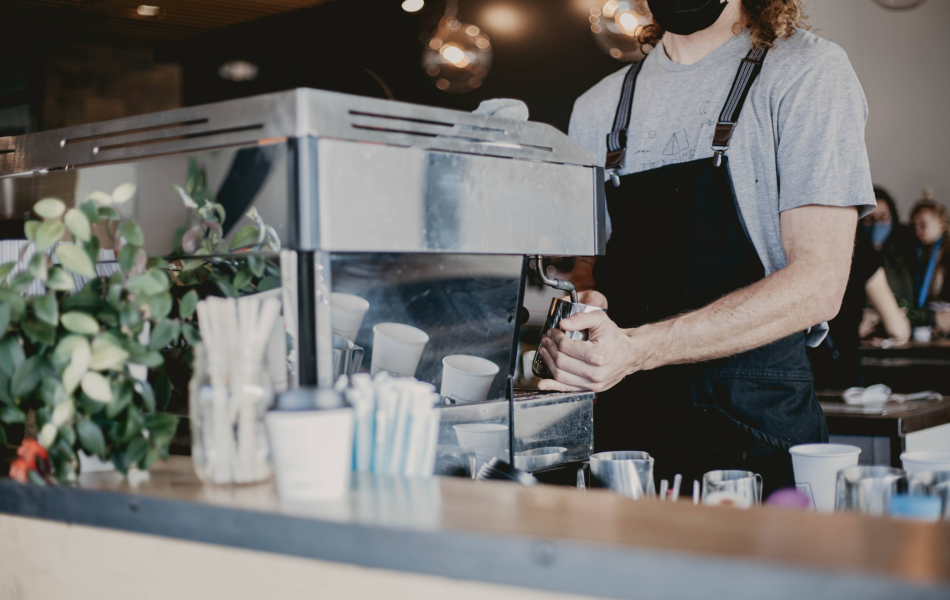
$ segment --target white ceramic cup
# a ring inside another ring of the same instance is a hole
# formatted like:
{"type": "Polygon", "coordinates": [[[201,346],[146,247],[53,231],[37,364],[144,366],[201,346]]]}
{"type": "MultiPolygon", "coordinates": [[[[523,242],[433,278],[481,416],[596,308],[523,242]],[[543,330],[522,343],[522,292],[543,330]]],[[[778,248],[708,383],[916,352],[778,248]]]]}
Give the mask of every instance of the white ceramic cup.
{"type": "Polygon", "coordinates": [[[474,452],[476,456],[487,457],[497,457],[507,460],[509,443],[508,427],[502,424],[482,423],[471,423],[469,424],[460,424],[453,427],[456,433],[460,446],[464,449],[474,452]]]}
{"type": "Polygon", "coordinates": [[[408,325],[397,323],[381,323],[374,326],[374,339],[371,363],[371,375],[375,376],[379,371],[384,371],[394,376],[401,377],[410,377],[414,376],[429,337],[424,331],[408,325]]]}
{"type": "Polygon", "coordinates": [[[449,355],[444,358],[440,394],[457,402],[481,402],[486,400],[492,384],[500,369],[495,363],[483,358],[467,355],[449,355]]]}
{"type": "Polygon", "coordinates": [[[834,512],[837,475],[840,470],[857,465],[861,449],[854,446],[839,444],[802,444],[790,448],[797,489],[812,499],[813,508],[821,512],[834,512]]]}
{"type": "Polygon", "coordinates": [[[352,469],[353,445],[353,412],[350,407],[326,410],[296,411],[271,411],[266,414],[266,424],[273,455],[274,468],[279,496],[286,500],[304,500],[329,499],[341,496],[347,491],[352,469]]]}
{"type": "Polygon", "coordinates": [[[930,451],[921,451],[905,452],[901,454],[901,460],[904,471],[909,475],[922,472],[950,470],[950,450],[934,450],[930,451]]]}
{"type": "Polygon", "coordinates": [[[526,352],[522,355],[522,359],[523,379],[530,379],[534,377],[532,370],[532,365],[535,359],[537,352],[535,349],[530,351],[526,352]]]}
{"type": "Polygon", "coordinates": [[[363,321],[364,317],[370,306],[369,302],[363,298],[355,295],[335,292],[331,294],[331,308],[332,332],[351,341],[355,342],[363,321]]]}

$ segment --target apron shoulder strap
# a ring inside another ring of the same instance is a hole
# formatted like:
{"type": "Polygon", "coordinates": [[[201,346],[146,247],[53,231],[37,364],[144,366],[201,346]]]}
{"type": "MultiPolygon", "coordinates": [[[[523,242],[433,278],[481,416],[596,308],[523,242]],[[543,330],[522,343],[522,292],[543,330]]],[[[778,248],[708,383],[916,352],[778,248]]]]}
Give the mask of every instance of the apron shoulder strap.
{"type": "MultiPolygon", "coordinates": [[[[713,139],[714,161],[716,166],[720,166],[722,154],[728,149],[742,107],[751,87],[761,70],[767,52],[767,48],[753,48],[742,61],[725,104],[720,114],[713,139]]],[[[606,171],[619,171],[623,163],[627,142],[627,130],[629,125],[637,77],[646,59],[645,58],[630,68],[624,78],[621,95],[616,111],[612,130],[607,136],[607,152],[605,166],[606,171]]]]}
{"type": "Polygon", "coordinates": [[[606,171],[618,171],[622,165],[627,143],[626,134],[629,124],[636,80],[646,58],[644,58],[628,70],[623,82],[621,97],[615,115],[613,129],[607,136],[607,153],[605,167],[606,171]]]}
{"type": "Polygon", "coordinates": [[[723,153],[728,150],[733,133],[741,110],[750,90],[762,67],[763,62],[768,50],[756,47],[751,49],[747,56],[742,60],[726,102],[721,111],[715,131],[712,146],[714,153],[714,163],[717,167],[721,165],[723,153]]]}

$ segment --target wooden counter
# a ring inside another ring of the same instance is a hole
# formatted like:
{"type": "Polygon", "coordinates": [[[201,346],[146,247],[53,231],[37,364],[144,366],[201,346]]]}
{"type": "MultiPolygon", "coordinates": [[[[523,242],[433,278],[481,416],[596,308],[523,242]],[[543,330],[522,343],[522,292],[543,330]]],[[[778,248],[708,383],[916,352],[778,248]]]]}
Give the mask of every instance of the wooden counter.
{"type": "MultiPolygon", "coordinates": [[[[35,593],[9,597],[43,597],[29,573],[49,561],[70,561],[69,557],[22,539],[55,539],[54,523],[64,536],[125,535],[113,544],[155,540],[196,548],[249,551],[265,563],[279,555],[326,569],[362,567],[354,583],[400,575],[380,588],[395,598],[433,588],[401,587],[409,576],[452,587],[457,596],[531,597],[524,587],[550,598],[552,593],[618,598],[823,598],[948,597],[950,593],[950,524],[927,524],[846,514],[826,515],[771,508],[748,510],[694,506],[689,502],[632,501],[605,491],[581,491],[551,486],[521,487],[516,485],[445,478],[419,479],[364,477],[355,480],[350,495],[332,502],[281,503],[272,484],[234,487],[203,486],[194,476],[189,459],[174,456],[168,464],[156,466],[149,480],[133,485],[112,474],[83,475],[79,488],[45,488],[0,481],[0,593],[10,589],[11,573],[18,572],[16,586],[35,593]],[[22,542],[7,543],[15,533],[22,542]]],[[[129,559],[144,582],[156,568],[164,578],[180,576],[159,565],[183,550],[164,549],[156,557],[129,559]]],[[[67,588],[74,597],[107,598],[87,571],[88,584],[67,588]]],[[[175,563],[175,569],[195,570],[187,576],[200,583],[203,563],[198,559],[175,563]]],[[[116,566],[102,563],[103,587],[116,566]]],[[[348,597],[374,596],[376,592],[353,588],[348,597]]],[[[233,578],[249,577],[250,572],[234,572],[233,578]]],[[[271,576],[266,569],[253,575],[258,578],[271,576]]],[[[274,581],[272,591],[289,589],[274,581]]]]}

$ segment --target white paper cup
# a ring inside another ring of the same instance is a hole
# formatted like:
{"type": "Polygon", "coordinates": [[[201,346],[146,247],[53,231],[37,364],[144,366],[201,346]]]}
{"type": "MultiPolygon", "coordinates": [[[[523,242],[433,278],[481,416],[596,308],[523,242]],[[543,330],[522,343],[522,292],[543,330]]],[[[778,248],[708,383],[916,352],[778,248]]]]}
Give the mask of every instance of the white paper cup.
{"type": "Polygon", "coordinates": [[[812,507],[821,512],[834,512],[835,494],[838,471],[857,465],[861,449],[854,446],[838,444],[804,444],[790,447],[797,490],[812,498],[812,507]]]}
{"type": "Polygon", "coordinates": [[[401,377],[410,377],[414,376],[429,337],[424,331],[408,325],[396,323],[381,323],[374,326],[374,340],[370,374],[374,376],[382,370],[394,376],[401,377]]]}
{"type": "Polygon", "coordinates": [[[350,294],[333,292],[331,296],[331,308],[332,332],[351,341],[355,342],[365,315],[370,306],[369,302],[361,297],[350,294]]]}
{"type": "Polygon", "coordinates": [[[950,470],[950,450],[934,450],[930,451],[922,451],[906,452],[902,453],[900,457],[904,471],[909,475],[922,472],[950,470]]]}
{"type": "Polygon", "coordinates": [[[495,378],[500,368],[493,362],[483,358],[467,355],[449,355],[442,360],[443,368],[440,395],[462,403],[485,401],[495,378]]]}
{"type": "Polygon", "coordinates": [[[337,498],[348,490],[353,456],[353,413],[351,407],[327,410],[297,411],[272,411],[266,414],[266,424],[271,445],[278,492],[281,498],[287,500],[308,500],[337,498]]]}
{"type": "Polygon", "coordinates": [[[480,423],[473,423],[469,424],[460,424],[453,427],[456,433],[460,446],[464,449],[474,452],[477,456],[485,458],[496,457],[507,460],[508,455],[509,441],[508,427],[502,424],[480,423]]]}
{"type": "Polygon", "coordinates": [[[532,372],[532,365],[535,359],[537,352],[535,349],[530,351],[526,352],[522,355],[522,359],[523,379],[530,379],[534,376],[532,372]]]}

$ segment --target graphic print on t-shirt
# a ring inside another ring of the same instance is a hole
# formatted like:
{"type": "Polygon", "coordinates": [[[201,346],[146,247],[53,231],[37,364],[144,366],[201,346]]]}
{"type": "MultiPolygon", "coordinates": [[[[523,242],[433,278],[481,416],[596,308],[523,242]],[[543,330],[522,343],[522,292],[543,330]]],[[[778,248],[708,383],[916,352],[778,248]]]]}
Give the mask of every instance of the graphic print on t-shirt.
{"type": "MultiPolygon", "coordinates": [[[[671,134],[661,152],[663,158],[653,161],[639,163],[641,170],[648,170],[657,168],[665,165],[690,161],[694,159],[696,150],[695,147],[691,147],[689,136],[685,128],[681,128],[671,134]]],[[[653,154],[653,151],[649,149],[636,150],[636,154],[653,154]]],[[[652,130],[650,138],[654,139],[660,136],[655,136],[652,130]]]]}

